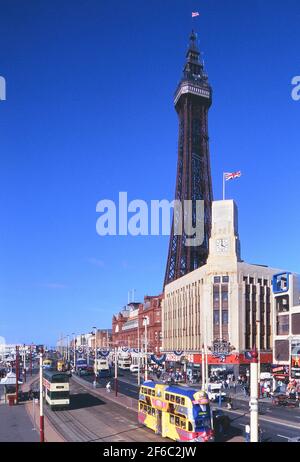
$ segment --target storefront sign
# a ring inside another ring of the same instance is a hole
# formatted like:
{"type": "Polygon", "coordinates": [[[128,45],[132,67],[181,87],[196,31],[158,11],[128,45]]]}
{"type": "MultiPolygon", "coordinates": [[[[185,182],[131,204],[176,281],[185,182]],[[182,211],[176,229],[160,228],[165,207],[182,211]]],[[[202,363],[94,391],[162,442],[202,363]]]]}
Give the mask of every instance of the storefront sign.
{"type": "Polygon", "coordinates": [[[289,377],[289,366],[287,365],[273,365],[272,368],[272,374],[278,378],[281,377],[279,378],[289,377]]]}
{"type": "Polygon", "coordinates": [[[294,379],[299,379],[300,377],[300,340],[296,339],[297,340],[292,340],[291,347],[291,378],[294,379]]]}
{"type": "Polygon", "coordinates": [[[181,362],[182,358],[183,360],[182,356],[184,356],[184,359],[191,363],[195,362],[194,361],[194,355],[192,354],[186,354],[179,356],[173,353],[167,353],[166,356],[166,361],[173,362],[181,362]]]}

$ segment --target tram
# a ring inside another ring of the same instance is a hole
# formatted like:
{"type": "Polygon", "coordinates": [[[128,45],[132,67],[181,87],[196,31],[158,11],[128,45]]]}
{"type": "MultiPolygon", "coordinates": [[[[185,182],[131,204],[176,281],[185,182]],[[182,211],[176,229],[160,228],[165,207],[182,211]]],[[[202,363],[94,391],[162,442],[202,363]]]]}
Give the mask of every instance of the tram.
{"type": "Polygon", "coordinates": [[[125,356],[120,356],[118,359],[118,368],[124,370],[130,370],[131,360],[129,356],[123,357],[125,356]]]}
{"type": "Polygon", "coordinates": [[[110,377],[111,373],[109,365],[109,362],[107,358],[99,358],[101,359],[96,359],[96,372],[99,378],[105,378],[110,377]]]}
{"type": "Polygon", "coordinates": [[[43,368],[46,369],[51,369],[53,364],[53,361],[51,359],[47,358],[48,359],[44,359],[43,362],[43,368]]]}
{"type": "Polygon", "coordinates": [[[66,365],[64,361],[62,360],[58,360],[57,363],[57,371],[61,372],[65,372],[66,370],[66,365]]]}
{"type": "Polygon", "coordinates": [[[176,386],[169,386],[165,384],[150,381],[146,381],[140,388],[138,406],[138,421],[155,432],[155,433],[179,442],[210,442],[214,440],[214,434],[209,399],[205,392],[187,388],[183,388],[176,386]]]}
{"type": "Polygon", "coordinates": [[[43,385],[46,403],[50,405],[51,409],[65,408],[69,406],[70,402],[69,376],[66,372],[61,372],[46,370],[43,374],[43,385]]]}

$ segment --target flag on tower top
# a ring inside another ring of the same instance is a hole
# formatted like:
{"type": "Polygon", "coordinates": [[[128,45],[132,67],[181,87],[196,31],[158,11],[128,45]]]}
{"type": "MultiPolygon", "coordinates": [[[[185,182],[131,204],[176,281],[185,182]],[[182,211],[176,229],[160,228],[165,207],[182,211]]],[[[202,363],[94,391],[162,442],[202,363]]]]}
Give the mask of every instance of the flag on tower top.
{"type": "Polygon", "coordinates": [[[200,16],[200,13],[198,12],[192,12],[192,18],[199,16],[200,16]]]}
{"type": "Polygon", "coordinates": [[[242,174],[241,171],[236,171],[238,172],[228,173],[224,173],[225,179],[227,181],[241,177],[242,174]]]}

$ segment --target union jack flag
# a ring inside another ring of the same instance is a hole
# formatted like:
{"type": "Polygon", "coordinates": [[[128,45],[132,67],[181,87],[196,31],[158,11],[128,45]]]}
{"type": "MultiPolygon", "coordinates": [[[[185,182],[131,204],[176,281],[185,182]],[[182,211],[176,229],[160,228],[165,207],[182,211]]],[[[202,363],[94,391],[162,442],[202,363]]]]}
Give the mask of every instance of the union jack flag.
{"type": "Polygon", "coordinates": [[[228,173],[224,173],[225,179],[227,181],[235,179],[241,177],[242,174],[241,171],[237,171],[239,172],[228,173]]]}
{"type": "Polygon", "coordinates": [[[199,16],[200,16],[200,13],[198,12],[192,12],[192,18],[199,16]]]}

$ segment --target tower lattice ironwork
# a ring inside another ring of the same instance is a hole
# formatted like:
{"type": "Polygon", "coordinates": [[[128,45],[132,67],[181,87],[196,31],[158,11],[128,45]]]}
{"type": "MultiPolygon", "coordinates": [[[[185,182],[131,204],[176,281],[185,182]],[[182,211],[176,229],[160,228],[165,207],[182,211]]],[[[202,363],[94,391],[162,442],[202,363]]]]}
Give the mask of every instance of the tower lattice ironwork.
{"type": "Polygon", "coordinates": [[[175,93],[174,103],[179,119],[179,132],[177,173],[175,199],[182,203],[186,200],[192,200],[192,214],[193,226],[196,226],[196,200],[204,200],[204,239],[200,246],[186,246],[187,235],[184,230],[185,212],[180,217],[174,208],[173,219],[164,285],[169,283],[205,264],[208,256],[208,247],[211,228],[211,206],[213,198],[210,162],[208,127],[208,112],[212,102],[212,89],[208,80],[197,44],[197,35],[192,31],[182,78],[175,93]],[[180,236],[175,232],[180,219],[183,231],[180,236]]]}

